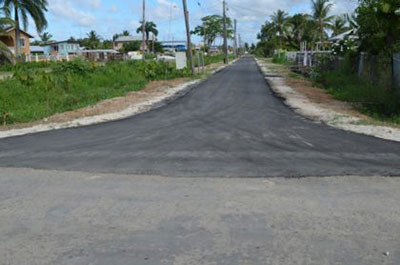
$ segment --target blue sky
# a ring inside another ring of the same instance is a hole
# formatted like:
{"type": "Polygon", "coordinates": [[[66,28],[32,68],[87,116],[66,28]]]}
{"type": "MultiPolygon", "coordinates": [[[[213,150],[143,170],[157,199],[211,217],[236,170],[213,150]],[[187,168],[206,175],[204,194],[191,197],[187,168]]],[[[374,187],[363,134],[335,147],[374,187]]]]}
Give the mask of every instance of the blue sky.
{"type": "MultiPolygon", "coordinates": [[[[47,15],[49,26],[46,30],[52,34],[56,40],[63,40],[73,36],[77,38],[85,36],[87,32],[93,29],[104,38],[111,38],[113,34],[128,30],[134,35],[141,18],[141,0],[49,0],[49,11],[47,15]]],[[[261,25],[276,10],[280,8],[292,14],[298,12],[310,12],[310,0],[227,0],[228,12],[229,16],[238,20],[238,30],[242,37],[243,41],[256,42],[256,35],[261,25]]],[[[185,40],[185,30],[181,0],[146,0],[147,6],[147,19],[156,23],[160,32],[159,40],[185,40]]],[[[201,17],[212,14],[222,14],[222,0],[187,0],[190,14],[191,29],[200,23],[201,17]]],[[[332,2],[334,6],[332,13],[339,14],[352,11],[355,6],[356,0],[339,0],[332,2]]],[[[194,37],[194,42],[199,42],[199,38],[194,37]]],[[[30,28],[31,33],[35,33],[34,29],[30,28]]]]}

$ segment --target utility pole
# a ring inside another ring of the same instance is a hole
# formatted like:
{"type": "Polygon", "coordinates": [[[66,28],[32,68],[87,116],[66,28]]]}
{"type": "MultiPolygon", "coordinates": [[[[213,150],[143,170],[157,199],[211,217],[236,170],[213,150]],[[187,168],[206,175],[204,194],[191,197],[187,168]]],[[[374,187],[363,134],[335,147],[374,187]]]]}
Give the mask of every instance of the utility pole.
{"type": "Polygon", "coordinates": [[[241,37],[239,33],[238,37],[239,41],[239,53],[242,54],[241,48],[242,46],[241,41],[241,37]]]}
{"type": "Polygon", "coordinates": [[[146,43],[146,39],[145,26],[146,21],[145,20],[145,0],[143,0],[142,8],[143,6],[142,15],[142,50],[143,54],[142,59],[145,60],[146,43]]]}
{"type": "Polygon", "coordinates": [[[226,4],[225,0],[223,0],[223,21],[224,39],[224,44],[223,42],[224,48],[224,52],[225,56],[224,63],[227,64],[229,63],[228,54],[227,34],[226,16],[226,4]]]}
{"type": "Polygon", "coordinates": [[[187,45],[189,61],[192,75],[194,75],[194,67],[192,50],[191,39],[190,31],[189,18],[189,13],[187,9],[187,5],[186,0],[183,0],[183,8],[185,20],[186,29],[187,41],[187,45]]]}
{"type": "Polygon", "coordinates": [[[238,56],[237,43],[237,21],[238,20],[234,19],[234,49],[236,58],[238,56]]]}

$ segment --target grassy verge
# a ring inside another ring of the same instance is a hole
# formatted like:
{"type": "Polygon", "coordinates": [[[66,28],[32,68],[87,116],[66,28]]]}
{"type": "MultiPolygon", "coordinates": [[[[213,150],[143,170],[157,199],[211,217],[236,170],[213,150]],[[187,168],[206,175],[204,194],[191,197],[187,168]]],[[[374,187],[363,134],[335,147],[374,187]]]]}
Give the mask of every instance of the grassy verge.
{"type": "Polygon", "coordinates": [[[319,73],[314,79],[315,84],[325,89],[337,99],[351,103],[361,112],[379,121],[400,124],[400,97],[399,92],[388,88],[368,82],[349,72],[343,71],[339,71],[319,73]]]}
{"type": "Polygon", "coordinates": [[[26,67],[15,69],[13,77],[0,82],[0,125],[28,122],[42,119],[51,115],[92,105],[102,100],[125,95],[127,92],[141,90],[149,81],[161,79],[170,79],[191,76],[187,70],[175,70],[174,66],[164,63],[135,61],[125,62],[111,62],[103,66],[97,66],[89,62],[79,60],[75,61],[51,64],[52,72],[41,70],[42,65],[35,67],[26,67]]]}

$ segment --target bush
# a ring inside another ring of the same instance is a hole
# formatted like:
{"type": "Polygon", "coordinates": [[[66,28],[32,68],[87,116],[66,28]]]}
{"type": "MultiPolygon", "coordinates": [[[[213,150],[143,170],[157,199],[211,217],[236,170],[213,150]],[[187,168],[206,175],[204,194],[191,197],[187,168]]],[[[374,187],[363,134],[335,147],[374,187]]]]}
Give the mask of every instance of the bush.
{"type": "Polygon", "coordinates": [[[349,72],[342,70],[337,71],[318,73],[315,78],[315,81],[326,89],[337,99],[349,102],[353,104],[361,110],[362,112],[378,119],[387,120],[397,119],[400,114],[400,97],[397,92],[380,85],[375,85],[349,72]]]}
{"type": "Polygon", "coordinates": [[[285,53],[279,53],[281,54],[277,55],[274,56],[272,61],[274,62],[272,63],[283,64],[287,64],[288,62],[288,60],[285,53]]]}

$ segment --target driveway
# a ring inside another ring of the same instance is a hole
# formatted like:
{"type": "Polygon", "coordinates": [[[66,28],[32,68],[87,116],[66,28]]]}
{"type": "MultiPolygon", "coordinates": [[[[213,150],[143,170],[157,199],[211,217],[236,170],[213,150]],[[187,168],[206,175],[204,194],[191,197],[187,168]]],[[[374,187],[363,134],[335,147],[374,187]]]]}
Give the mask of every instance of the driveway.
{"type": "Polygon", "coordinates": [[[172,176],[267,177],[280,177],[362,175],[367,176],[382,175],[387,176],[400,175],[400,144],[343,131],[312,122],[296,114],[274,96],[264,80],[253,58],[245,57],[233,65],[218,73],[183,97],[162,108],[127,119],[92,126],[48,132],[0,140],[0,167],[23,167],[39,169],[75,170],[89,172],[158,175],[172,176]]]}

